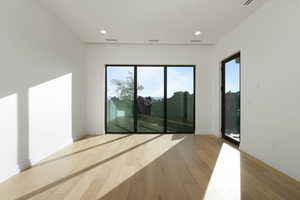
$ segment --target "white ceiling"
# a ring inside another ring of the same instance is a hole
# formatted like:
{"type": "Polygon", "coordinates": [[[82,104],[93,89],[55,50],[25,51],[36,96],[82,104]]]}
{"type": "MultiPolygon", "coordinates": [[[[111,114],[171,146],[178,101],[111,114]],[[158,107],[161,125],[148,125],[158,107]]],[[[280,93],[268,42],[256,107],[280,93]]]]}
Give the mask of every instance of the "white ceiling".
{"type": "Polygon", "coordinates": [[[162,43],[175,44],[191,44],[190,40],[202,40],[201,44],[212,44],[217,43],[218,39],[238,25],[248,16],[259,7],[268,0],[256,0],[248,7],[242,5],[247,0],[40,0],[47,8],[53,12],[71,28],[73,32],[77,34],[82,41],[88,42],[105,43],[107,38],[118,39],[118,43],[149,43],[148,40],[157,39],[162,43]],[[100,29],[104,29],[108,32],[105,36],[99,33],[100,29]],[[194,32],[199,30],[203,33],[199,36],[194,36],[194,32]]]}

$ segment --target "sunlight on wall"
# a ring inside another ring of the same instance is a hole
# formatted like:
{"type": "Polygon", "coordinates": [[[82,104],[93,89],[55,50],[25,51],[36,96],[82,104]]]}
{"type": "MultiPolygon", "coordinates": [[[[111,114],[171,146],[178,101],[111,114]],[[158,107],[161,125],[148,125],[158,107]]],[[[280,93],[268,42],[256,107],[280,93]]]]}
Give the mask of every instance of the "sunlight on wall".
{"type": "Polygon", "coordinates": [[[232,147],[224,143],[222,146],[220,153],[213,172],[208,185],[205,195],[204,200],[218,200],[226,198],[232,200],[241,200],[241,185],[240,162],[240,152],[232,147]]]}
{"type": "Polygon", "coordinates": [[[68,74],[63,76],[39,85],[29,89],[29,143],[30,161],[34,164],[60,149],[66,145],[72,143],[72,74],[68,74]]]}
{"type": "Polygon", "coordinates": [[[18,172],[17,159],[17,139],[18,123],[17,94],[14,94],[0,99],[0,131],[1,135],[0,144],[0,156],[1,160],[0,171],[0,182],[1,182],[11,176],[18,172]]]}

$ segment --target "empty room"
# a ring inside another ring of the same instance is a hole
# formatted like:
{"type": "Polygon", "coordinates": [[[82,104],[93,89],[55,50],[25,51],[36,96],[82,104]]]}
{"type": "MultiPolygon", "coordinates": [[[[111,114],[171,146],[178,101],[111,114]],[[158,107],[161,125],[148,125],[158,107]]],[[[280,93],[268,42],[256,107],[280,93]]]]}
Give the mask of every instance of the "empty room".
{"type": "Polygon", "coordinates": [[[95,0],[1,0],[0,12],[0,200],[253,200],[300,200],[300,68],[299,62],[300,32],[300,0],[95,0]]]}

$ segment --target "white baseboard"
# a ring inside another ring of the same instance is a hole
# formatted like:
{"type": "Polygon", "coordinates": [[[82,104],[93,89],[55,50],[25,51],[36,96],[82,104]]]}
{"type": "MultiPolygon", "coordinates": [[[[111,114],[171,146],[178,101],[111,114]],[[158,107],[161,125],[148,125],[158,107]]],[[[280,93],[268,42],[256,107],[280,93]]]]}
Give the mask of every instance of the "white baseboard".
{"type": "Polygon", "coordinates": [[[17,164],[8,171],[1,171],[1,173],[6,173],[4,174],[0,174],[0,183],[4,182],[5,181],[11,177],[19,173],[20,171],[19,167],[17,164]]]}
{"type": "Polygon", "coordinates": [[[73,144],[73,140],[71,139],[61,145],[51,152],[50,152],[45,155],[35,158],[31,158],[27,160],[25,159],[23,160],[19,163],[9,168],[9,170],[6,170],[0,171],[0,183],[4,182],[5,181],[15,175],[26,169],[27,169],[45,159],[51,155],[64,148],[69,145],[73,144]],[[2,173],[4,174],[1,174],[2,173]]]}
{"type": "Polygon", "coordinates": [[[55,153],[61,150],[67,146],[68,146],[74,143],[73,139],[70,139],[63,144],[58,147],[54,150],[50,152],[49,152],[46,154],[45,155],[34,158],[30,158],[30,162],[32,166],[33,165],[37,164],[41,161],[45,159],[55,153]]]}

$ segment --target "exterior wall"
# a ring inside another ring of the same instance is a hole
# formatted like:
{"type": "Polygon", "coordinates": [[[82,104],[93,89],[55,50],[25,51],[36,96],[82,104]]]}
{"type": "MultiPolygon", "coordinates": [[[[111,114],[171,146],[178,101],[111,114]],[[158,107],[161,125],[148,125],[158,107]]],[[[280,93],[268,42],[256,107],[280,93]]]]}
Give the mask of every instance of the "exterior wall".
{"type": "Polygon", "coordinates": [[[105,74],[105,64],[150,64],[183,65],[196,65],[196,134],[208,134],[213,133],[211,125],[212,118],[211,95],[211,72],[213,60],[213,47],[209,46],[186,46],[164,45],[104,45],[90,44],[86,46],[86,67],[85,71],[86,77],[86,126],[89,133],[104,133],[104,123],[105,115],[104,111],[105,101],[105,93],[104,89],[105,82],[104,78],[105,74]]]}

